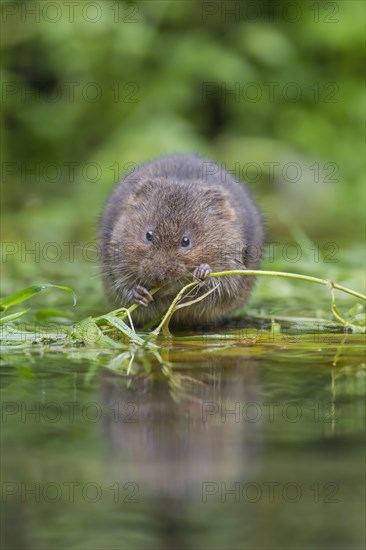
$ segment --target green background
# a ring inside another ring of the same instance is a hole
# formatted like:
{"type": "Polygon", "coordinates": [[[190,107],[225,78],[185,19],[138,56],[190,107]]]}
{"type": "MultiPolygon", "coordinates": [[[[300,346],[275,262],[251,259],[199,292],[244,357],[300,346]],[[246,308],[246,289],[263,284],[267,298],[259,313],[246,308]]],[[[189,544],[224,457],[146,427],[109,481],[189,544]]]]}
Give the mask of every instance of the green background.
{"type": "MultiPolygon", "coordinates": [[[[269,241],[275,244],[273,260],[266,253],[264,267],[331,276],[359,288],[361,281],[362,257],[360,245],[364,227],[364,74],[363,64],[365,7],[362,1],[320,2],[235,2],[166,1],[106,2],[80,2],[71,7],[62,2],[2,3],[3,34],[2,43],[2,192],[5,211],[3,231],[4,294],[36,282],[56,282],[73,286],[79,295],[95,304],[103,302],[95,250],[85,243],[95,242],[98,218],[105,200],[116,182],[135,164],[162,154],[177,151],[193,151],[218,161],[248,182],[266,216],[269,241]],[[301,248],[301,258],[295,261],[296,249],[285,248],[293,241],[301,248]]],[[[274,282],[278,294],[288,283],[274,282]]]]}

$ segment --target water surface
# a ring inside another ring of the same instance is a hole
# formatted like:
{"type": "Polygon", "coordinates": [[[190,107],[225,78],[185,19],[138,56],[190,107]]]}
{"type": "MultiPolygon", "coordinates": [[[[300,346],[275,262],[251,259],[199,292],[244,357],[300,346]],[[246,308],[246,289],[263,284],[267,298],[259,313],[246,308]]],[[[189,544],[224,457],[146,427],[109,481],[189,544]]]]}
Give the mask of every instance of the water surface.
{"type": "Polygon", "coordinates": [[[140,549],[169,548],[196,549],[363,548],[364,542],[365,493],[364,489],[365,381],[363,338],[357,335],[309,335],[295,339],[279,337],[255,344],[243,338],[201,338],[168,342],[160,353],[148,355],[79,349],[66,354],[51,348],[42,354],[36,347],[30,354],[5,354],[2,359],[2,452],[3,531],[4,549],[140,549]]]}

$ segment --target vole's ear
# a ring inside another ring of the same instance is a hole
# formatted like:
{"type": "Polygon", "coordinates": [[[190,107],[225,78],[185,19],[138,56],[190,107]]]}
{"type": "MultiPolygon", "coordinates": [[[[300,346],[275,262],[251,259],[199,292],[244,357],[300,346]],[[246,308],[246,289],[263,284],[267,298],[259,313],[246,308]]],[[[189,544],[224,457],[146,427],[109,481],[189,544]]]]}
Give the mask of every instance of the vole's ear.
{"type": "Polygon", "coordinates": [[[212,187],[205,187],[204,192],[202,204],[202,208],[208,211],[214,212],[217,216],[228,221],[234,221],[236,218],[236,214],[230,203],[228,195],[225,191],[218,188],[212,187]]]}
{"type": "Polygon", "coordinates": [[[149,198],[150,198],[153,193],[157,188],[159,184],[158,181],[150,179],[146,179],[139,182],[138,182],[132,193],[133,200],[138,200],[144,198],[148,199],[149,198]]]}

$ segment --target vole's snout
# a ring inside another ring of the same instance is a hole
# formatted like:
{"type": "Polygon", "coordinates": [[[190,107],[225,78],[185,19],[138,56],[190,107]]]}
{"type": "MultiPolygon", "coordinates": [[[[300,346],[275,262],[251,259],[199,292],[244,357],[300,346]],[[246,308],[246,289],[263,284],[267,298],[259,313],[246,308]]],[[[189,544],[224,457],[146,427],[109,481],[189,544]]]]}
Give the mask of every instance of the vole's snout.
{"type": "Polygon", "coordinates": [[[162,259],[156,258],[153,259],[147,258],[141,262],[139,275],[142,280],[151,285],[155,286],[161,283],[174,280],[180,277],[184,270],[180,264],[173,261],[169,262],[162,259]]]}
{"type": "Polygon", "coordinates": [[[165,273],[161,271],[153,271],[150,276],[149,278],[150,278],[152,282],[157,283],[164,282],[166,279],[166,273],[165,273]]]}

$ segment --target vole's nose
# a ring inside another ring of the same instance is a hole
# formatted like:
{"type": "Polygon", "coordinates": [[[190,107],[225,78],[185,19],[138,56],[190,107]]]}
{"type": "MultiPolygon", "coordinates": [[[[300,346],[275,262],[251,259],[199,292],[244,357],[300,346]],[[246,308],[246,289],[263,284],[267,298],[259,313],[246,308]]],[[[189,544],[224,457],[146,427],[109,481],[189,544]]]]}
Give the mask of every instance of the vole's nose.
{"type": "Polygon", "coordinates": [[[154,271],[153,273],[152,271],[151,277],[152,281],[153,281],[157,283],[163,282],[166,278],[166,274],[164,272],[160,271],[154,271]]]}

